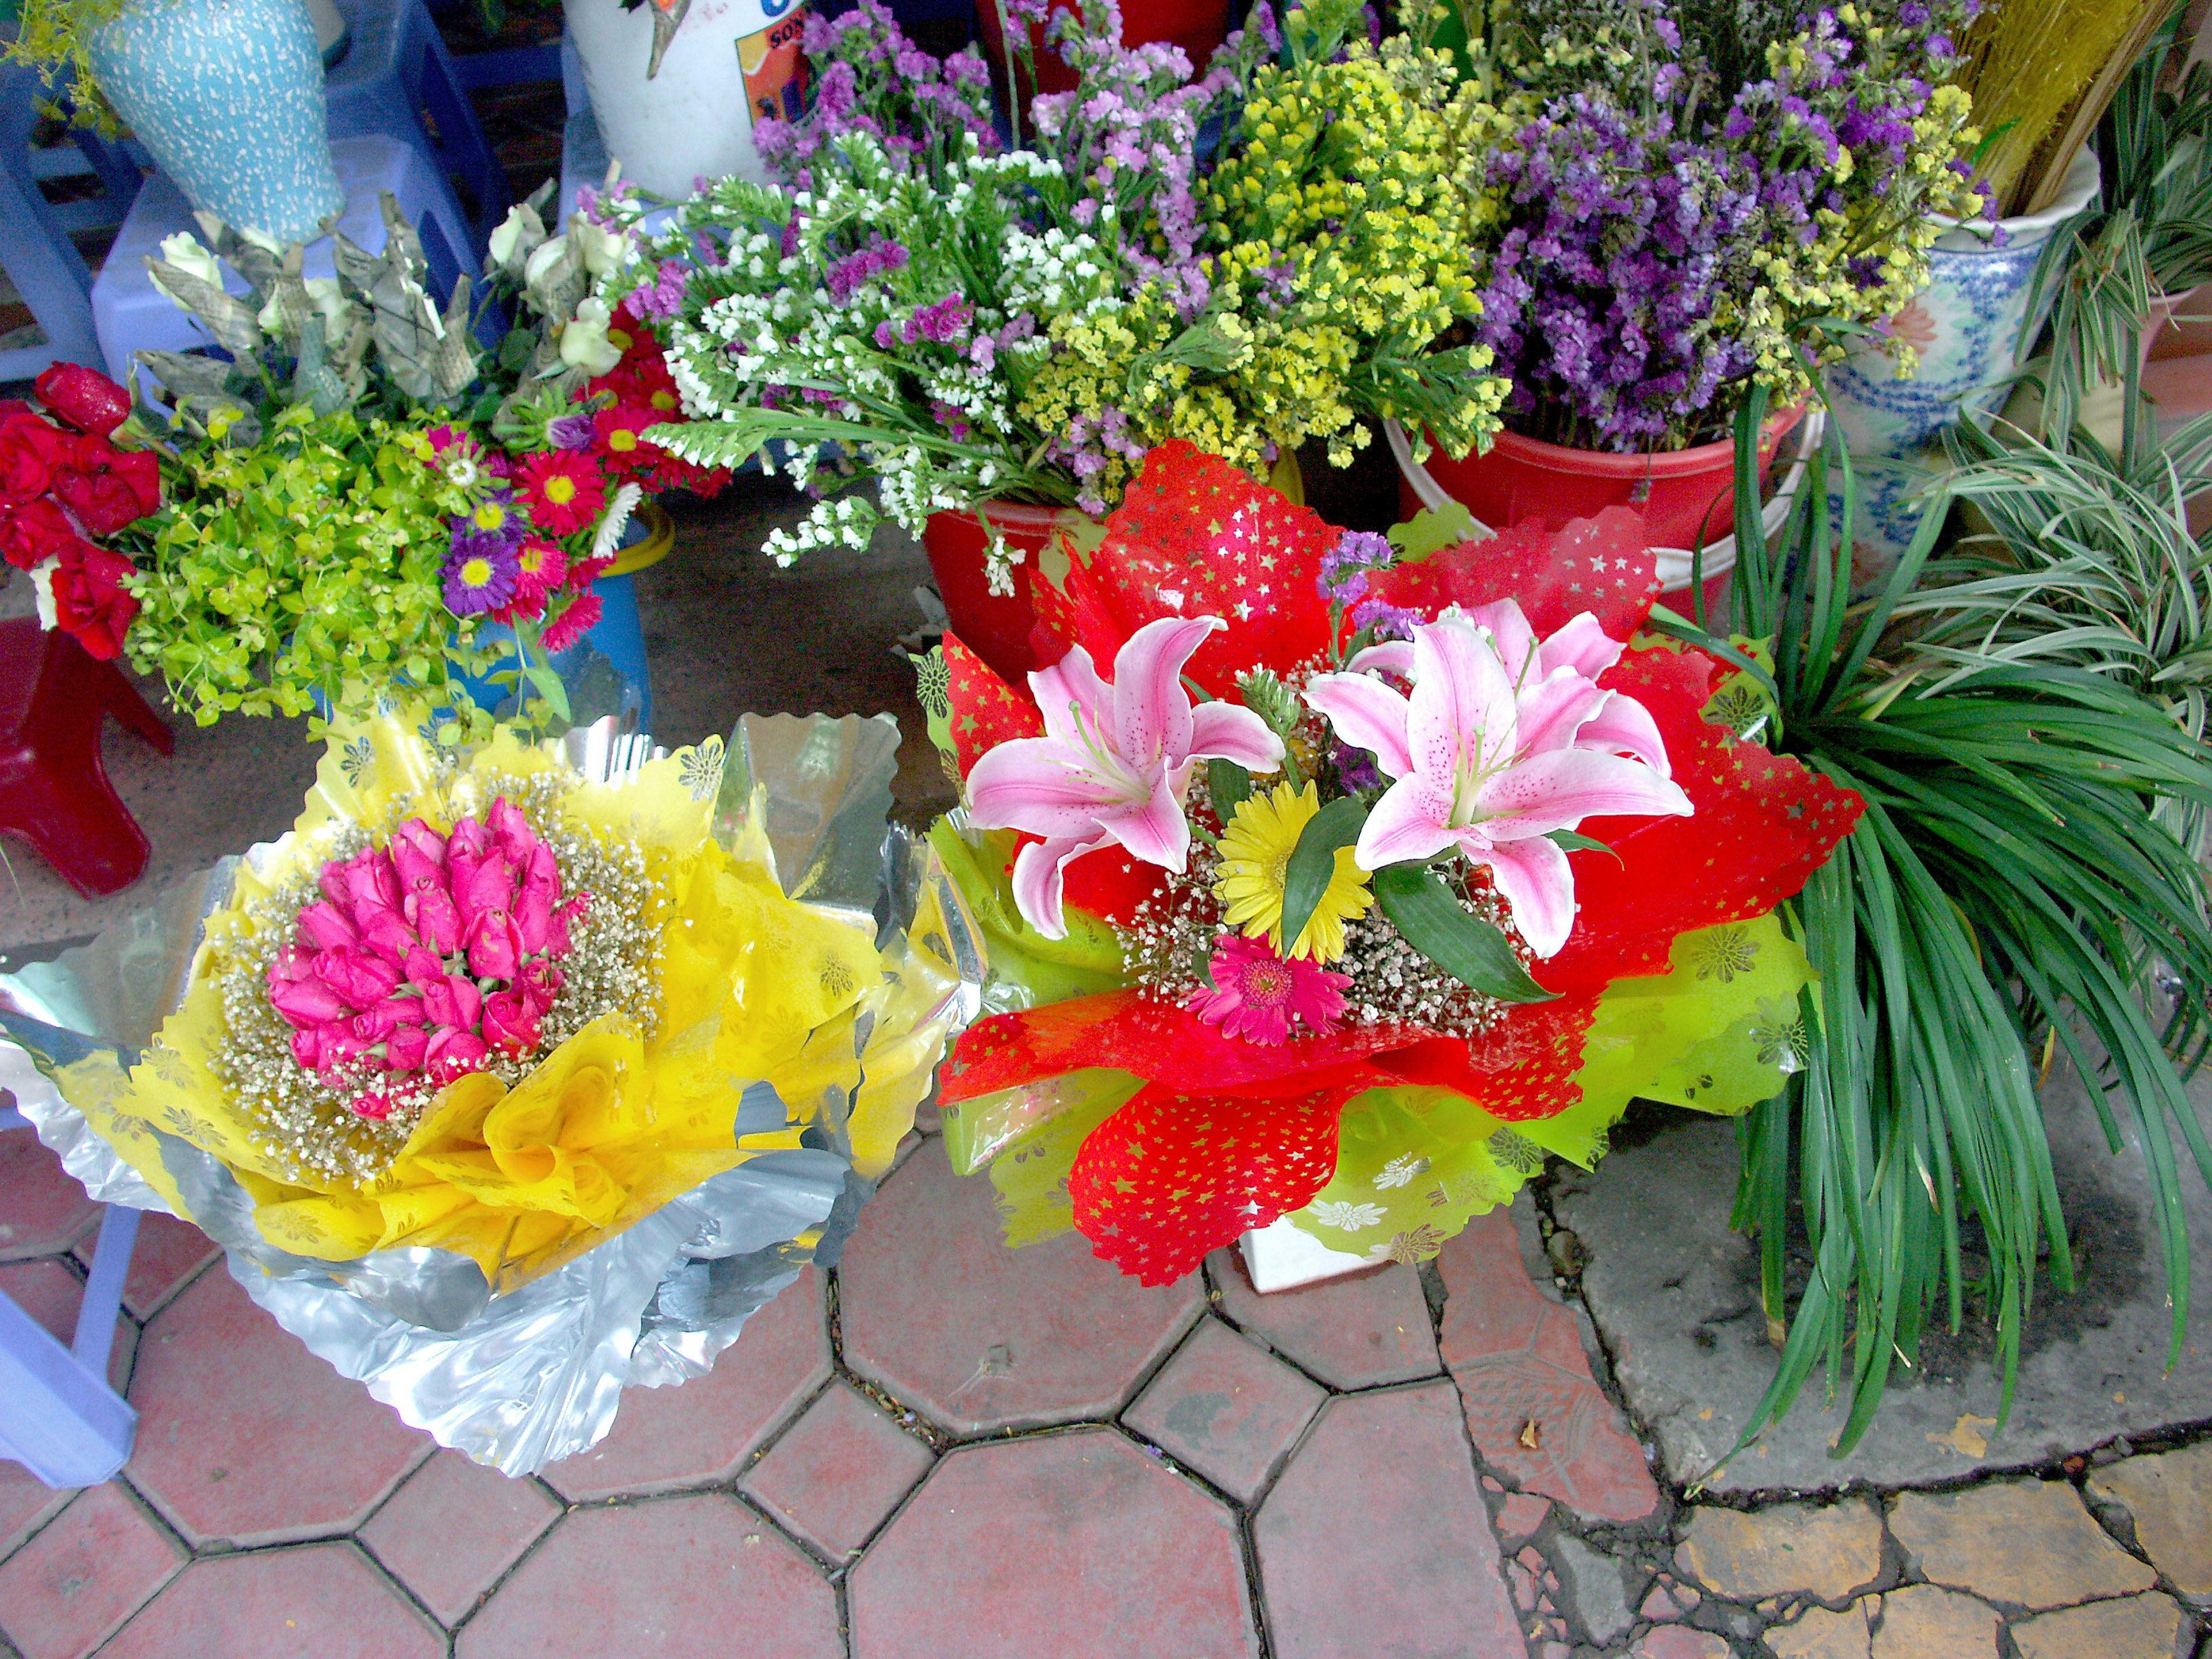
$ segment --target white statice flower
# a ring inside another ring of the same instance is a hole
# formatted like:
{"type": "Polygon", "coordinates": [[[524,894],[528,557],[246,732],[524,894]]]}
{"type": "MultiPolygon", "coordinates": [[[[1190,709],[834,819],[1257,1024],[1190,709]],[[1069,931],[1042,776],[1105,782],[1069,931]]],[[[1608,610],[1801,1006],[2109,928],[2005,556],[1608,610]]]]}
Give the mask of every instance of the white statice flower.
{"type": "Polygon", "coordinates": [[[1316,1200],[1310,1207],[1315,1220],[1322,1225],[1347,1231],[1358,1231],[1379,1224],[1383,1219],[1384,1211],[1374,1204],[1316,1200]]]}

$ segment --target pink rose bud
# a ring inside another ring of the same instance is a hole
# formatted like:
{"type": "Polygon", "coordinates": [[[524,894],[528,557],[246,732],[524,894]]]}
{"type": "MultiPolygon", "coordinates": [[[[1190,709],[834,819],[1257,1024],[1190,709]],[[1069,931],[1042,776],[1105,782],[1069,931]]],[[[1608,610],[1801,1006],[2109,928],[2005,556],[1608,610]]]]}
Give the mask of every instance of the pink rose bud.
{"type": "Polygon", "coordinates": [[[482,994],[473,981],[462,975],[447,974],[422,986],[422,1000],[427,1018],[435,1025],[473,1029],[477,1023],[482,1011],[482,994]]]}
{"type": "Polygon", "coordinates": [[[358,1116],[374,1121],[381,1121],[388,1117],[392,1103],[389,1095],[376,1093],[363,1093],[355,1097],[349,1103],[349,1109],[358,1116]]]}
{"type": "Polygon", "coordinates": [[[493,910],[506,911],[513,906],[515,887],[506,860],[495,855],[481,861],[465,864],[459,858],[453,860],[453,895],[465,927],[472,928],[479,916],[493,910]]]}
{"type": "Polygon", "coordinates": [[[519,1056],[527,1054],[536,1049],[540,1039],[538,1015],[526,995],[514,990],[495,994],[485,1000],[482,1030],[485,1041],[491,1047],[519,1056]]]}
{"type": "Polygon", "coordinates": [[[441,957],[453,954],[460,949],[465,933],[460,915],[451,896],[440,887],[411,893],[406,903],[405,915],[426,945],[441,957]]]}
{"type": "Polygon", "coordinates": [[[409,1023],[396,1025],[386,1038],[383,1064],[387,1071],[410,1072],[422,1069],[430,1032],[421,1024],[409,1023]]]}
{"type": "Polygon", "coordinates": [[[442,980],[447,970],[445,962],[441,956],[427,948],[418,945],[409,950],[405,954],[403,963],[407,979],[419,988],[442,980]]]}
{"type": "Polygon", "coordinates": [[[549,902],[560,897],[561,880],[557,863],[550,849],[541,844],[532,848],[526,859],[517,861],[517,880],[520,890],[526,894],[542,894],[549,902]]]}
{"type": "Polygon", "coordinates": [[[480,978],[510,979],[518,972],[524,955],[520,931],[504,908],[483,911],[470,931],[468,947],[468,964],[472,974],[480,978]]]}
{"type": "Polygon", "coordinates": [[[295,1030],[290,1039],[290,1048],[294,1058],[300,1066],[310,1071],[320,1070],[322,1060],[319,1027],[307,1026],[295,1030]]]}
{"type": "Polygon", "coordinates": [[[400,981],[399,969],[369,954],[349,950],[327,950],[318,955],[313,964],[315,975],[345,1000],[351,1010],[367,1010],[386,997],[400,981]]]}
{"type": "Polygon", "coordinates": [[[270,1001],[283,1018],[296,1027],[319,1025],[347,1017],[353,1012],[337,993],[313,975],[296,979],[278,977],[273,964],[269,992],[270,1001]]]}
{"type": "Polygon", "coordinates": [[[489,1055],[486,1045],[473,1031],[447,1027],[430,1037],[422,1068],[438,1084],[446,1084],[475,1068],[489,1055]]]}
{"type": "Polygon", "coordinates": [[[402,908],[404,889],[389,853],[380,849],[374,849],[353,860],[347,869],[347,890],[356,908],[380,908],[398,913],[402,908]]]}
{"type": "Polygon", "coordinates": [[[519,867],[539,844],[538,837],[520,809],[502,797],[495,801],[487,816],[487,825],[495,836],[503,855],[519,867]]]}
{"type": "Polygon", "coordinates": [[[533,960],[525,967],[516,987],[530,999],[532,1006],[541,1016],[550,1008],[565,981],[565,977],[559,969],[543,960],[533,960]]]}
{"type": "Polygon", "coordinates": [[[298,920],[301,938],[304,943],[326,950],[355,947],[360,943],[360,933],[353,921],[332,902],[325,899],[301,910],[298,920]]]}
{"type": "Polygon", "coordinates": [[[410,951],[419,948],[417,937],[398,910],[377,906],[356,912],[363,946],[372,953],[404,972],[410,951]]]}
{"type": "Polygon", "coordinates": [[[494,849],[495,838],[483,823],[472,817],[465,817],[457,822],[447,839],[447,857],[449,864],[456,854],[464,854],[474,860],[481,860],[494,849]]]}
{"type": "Polygon", "coordinates": [[[368,1048],[352,1030],[349,1020],[332,1020],[318,1028],[322,1067],[325,1069],[343,1065],[358,1059],[368,1048]]]}

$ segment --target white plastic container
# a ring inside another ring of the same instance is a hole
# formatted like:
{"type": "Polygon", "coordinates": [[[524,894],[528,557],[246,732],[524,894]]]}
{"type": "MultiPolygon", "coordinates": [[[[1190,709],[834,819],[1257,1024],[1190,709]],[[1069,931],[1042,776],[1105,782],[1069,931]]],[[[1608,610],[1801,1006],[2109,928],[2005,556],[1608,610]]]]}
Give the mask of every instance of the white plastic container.
{"type": "Polygon", "coordinates": [[[800,113],[806,76],[800,40],[807,0],[692,0],[655,76],[647,80],[656,12],[653,0],[625,10],[617,0],[564,0],[565,23],[581,64],[589,100],[607,152],[620,165],[623,176],[656,195],[690,195],[696,178],[766,179],[753,138],[754,122],[763,115],[793,120],[800,113]]]}

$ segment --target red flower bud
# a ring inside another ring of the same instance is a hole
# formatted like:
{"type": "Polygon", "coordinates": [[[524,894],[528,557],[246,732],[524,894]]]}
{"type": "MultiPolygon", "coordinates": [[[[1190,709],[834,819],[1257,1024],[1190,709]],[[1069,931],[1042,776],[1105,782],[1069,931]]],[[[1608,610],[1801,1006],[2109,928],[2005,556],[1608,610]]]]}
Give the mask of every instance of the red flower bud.
{"type": "Polygon", "coordinates": [[[131,413],[130,398],[125,389],[96,371],[76,363],[57,362],[40,374],[34,383],[35,396],[46,408],[80,431],[105,437],[125,421],[131,413]]]}

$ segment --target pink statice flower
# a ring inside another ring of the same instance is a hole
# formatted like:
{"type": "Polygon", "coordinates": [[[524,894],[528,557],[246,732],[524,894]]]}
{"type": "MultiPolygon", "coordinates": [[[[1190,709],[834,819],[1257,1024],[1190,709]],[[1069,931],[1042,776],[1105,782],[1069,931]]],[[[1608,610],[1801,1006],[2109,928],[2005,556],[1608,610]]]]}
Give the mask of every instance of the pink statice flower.
{"type": "Polygon", "coordinates": [[[1286,1042],[1293,1019],[1317,1034],[1332,1030],[1344,1012],[1343,989],[1351,983],[1349,977],[1303,959],[1284,959],[1263,940],[1231,934],[1220,939],[1208,964],[1213,987],[1195,991],[1182,1005],[1208,1024],[1219,1025],[1225,1034],[1270,1045],[1286,1042]]]}

